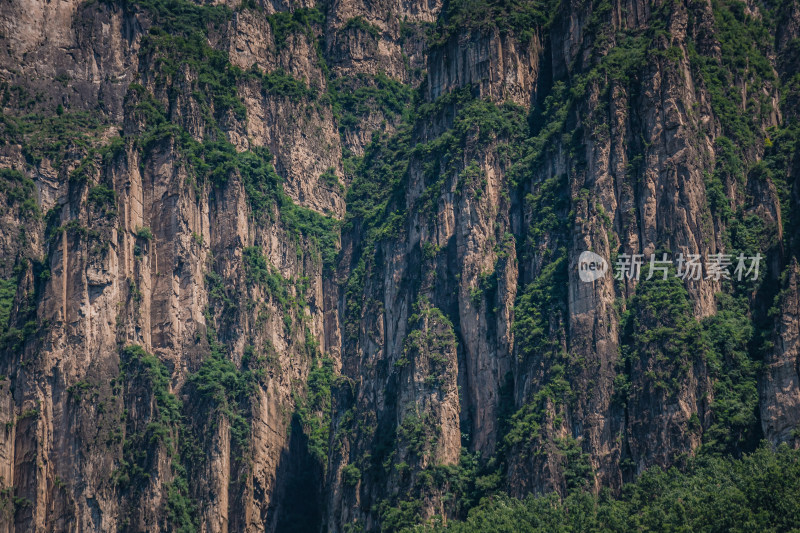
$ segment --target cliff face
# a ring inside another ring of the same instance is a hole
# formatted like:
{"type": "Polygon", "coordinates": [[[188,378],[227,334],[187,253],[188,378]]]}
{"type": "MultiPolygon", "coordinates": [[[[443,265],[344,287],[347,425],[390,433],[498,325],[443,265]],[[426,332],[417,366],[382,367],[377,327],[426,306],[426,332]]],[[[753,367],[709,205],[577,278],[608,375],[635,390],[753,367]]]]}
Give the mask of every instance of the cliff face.
{"type": "Polygon", "coordinates": [[[616,490],[652,465],[674,465],[699,452],[742,454],[763,440],[797,446],[800,415],[797,264],[797,40],[800,24],[798,3],[596,1],[592,2],[260,2],[197,4],[183,0],[11,2],[0,7],[0,70],[3,132],[0,161],[0,530],[205,531],[392,530],[434,517],[459,518],[484,494],[616,490]],[[615,265],[624,254],[732,255],[731,274],[739,254],[762,257],[758,281],[702,275],[697,279],[632,279],[580,281],[577,258],[588,249],[615,265]]]}

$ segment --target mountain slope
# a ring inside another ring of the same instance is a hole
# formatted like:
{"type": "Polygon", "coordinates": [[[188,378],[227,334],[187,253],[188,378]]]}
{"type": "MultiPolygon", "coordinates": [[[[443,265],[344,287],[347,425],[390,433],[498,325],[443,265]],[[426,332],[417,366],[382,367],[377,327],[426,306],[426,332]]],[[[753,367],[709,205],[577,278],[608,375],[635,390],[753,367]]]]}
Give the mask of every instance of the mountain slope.
{"type": "Polygon", "coordinates": [[[619,491],[652,466],[694,468],[695,455],[739,458],[765,444],[799,446],[797,109],[798,3],[588,1],[584,2],[259,2],[196,4],[186,0],[19,2],[0,7],[3,144],[0,148],[0,322],[2,530],[205,531],[394,530],[436,517],[461,520],[483,496],[545,494],[576,498],[619,491]],[[714,257],[761,256],[759,279],[730,280],[705,273],[697,279],[654,278],[580,280],[577,258],[589,249],[614,266],[628,254],[714,257]]]}

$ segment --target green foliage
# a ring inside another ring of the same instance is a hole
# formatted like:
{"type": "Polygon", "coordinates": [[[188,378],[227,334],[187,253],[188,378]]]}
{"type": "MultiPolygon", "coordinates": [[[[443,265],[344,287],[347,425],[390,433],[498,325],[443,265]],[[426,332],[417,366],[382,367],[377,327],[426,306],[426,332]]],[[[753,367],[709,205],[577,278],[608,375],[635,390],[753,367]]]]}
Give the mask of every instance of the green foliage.
{"type": "Polygon", "coordinates": [[[347,486],[353,487],[357,485],[361,478],[361,473],[357,466],[353,464],[347,464],[342,470],[342,479],[343,483],[347,486]]]}
{"type": "Polygon", "coordinates": [[[500,495],[489,498],[470,511],[468,518],[462,522],[448,521],[447,525],[420,526],[406,531],[450,531],[461,533],[490,531],[494,532],[609,531],[633,532],[680,531],[734,532],[755,531],[788,531],[800,527],[800,505],[796,496],[800,488],[800,452],[784,446],[773,452],[764,447],[740,459],[704,457],[692,461],[684,473],[674,468],[665,471],[656,466],[645,473],[635,482],[625,486],[620,498],[612,498],[607,490],[596,496],[586,492],[574,492],[562,500],[553,494],[542,496],[531,495],[522,500],[500,495]]]}
{"type": "Polygon", "coordinates": [[[566,250],[558,250],[558,256],[542,270],[541,274],[531,283],[525,286],[519,297],[515,307],[514,331],[517,336],[522,356],[549,351],[557,348],[562,330],[560,326],[553,328],[552,316],[554,312],[563,311],[565,307],[565,290],[567,279],[567,267],[566,250]]]}
{"type": "Polygon", "coordinates": [[[566,232],[566,213],[568,206],[566,195],[566,175],[557,175],[531,186],[531,192],[525,198],[525,208],[530,217],[527,236],[518,252],[519,256],[527,260],[532,256],[541,258],[541,269],[530,282],[523,286],[519,292],[515,304],[513,328],[518,348],[518,358],[523,359],[538,355],[548,358],[551,362],[548,371],[550,377],[544,380],[541,388],[527,405],[523,406],[511,421],[510,432],[506,439],[507,446],[535,438],[539,433],[539,425],[543,422],[545,400],[550,399],[557,403],[562,403],[570,392],[565,380],[566,369],[560,349],[561,341],[565,337],[563,317],[566,310],[567,264],[566,248],[558,245],[559,240],[566,232]]]}
{"type": "Polygon", "coordinates": [[[196,506],[194,502],[189,495],[189,489],[188,482],[184,476],[178,476],[164,487],[167,493],[167,508],[170,522],[175,525],[174,531],[177,533],[193,533],[197,531],[196,506]]]}
{"type": "Polygon", "coordinates": [[[362,258],[351,271],[345,282],[344,290],[345,302],[345,334],[348,339],[353,340],[358,338],[359,326],[362,316],[365,296],[364,289],[367,274],[366,263],[362,258]]]}
{"type": "Polygon", "coordinates": [[[348,189],[347,198],[348,211],[345,224],[348,229],[358,224],[369,244],[382,237],[393,235],[396,231],[394,214],[399,206],[396,201],[400,200],[399,187],[405,178],[408,167],[411,130],[403,124],[397,134],[389,138],[375,135],[356,169],[356,178],[348,189]]]}
{"type": "MultiPolygon", "coordinates": [[[[418,364],[427,364],[429,383],[438,384],[440,379],[449,371],[449,354],[455,353],[456,345],[456,338],[452,322],[437,308],[433,306],[424,298],[420,298],[414,305],[412,314],[409,319],[409,332],[405,340],[402,357],[395,362],[395,366],[404,366],[413,360],[418,364]]],[[[416,366],[418,370],[425,367],[416,366]]]]}
{"type": "Polygon", "coordinates": [[[0,170],[0,194],[5,195],[5,201],[6,205],[17,205],[19,217],[27,219],[35,219],[39,218],[40,212],[36,199],[36,190],[34,182],[18,171],[4,168],[0,170]]]}
{"type": "Polygon", "coordinates": [[[345,188],[343,184],[339,180],[338,176],[337,176],[333,167],[329,167],[320,177],[319,180],[324,183],[329,187],[335,190],[339,190],[340,192],[344,192],[345,188]]]}
{"type": "Polygon", "coordinates": [[[185,0],[112,0],[131,7],[137,6],[150,12],[156,25],[168,33],[185,36],[189,36],[198,33],[205,34],[210,25],[219,25],[225,22],[231,17],[232,13],[226,5],[218,5],[198,4],[185,0]]]}
{"type": "Polygon", "coordinates": [[[637,292],[631,301],[623,320],[630,329],[632,335],[631,340],[641,346],[656,344],[673,358],[688,357],[694,354],[703,353],[704,350],[690,350],[697,347],[694,342],[701,337],[699,333],[700,326],[694,318],[688,294],[681,280],[673,272],[664,279],[657,274],[650,280],[643,279],[637,287],[637,292]]]}
{"type": "Polygon", "coordinates": [[[154,455],[152,445],[166,446],[171,462],[173,477],[165,486],[170,523],[174,526],[174,530],[189,533],[197,530],[197,518],[196,503],[191,499],[185,470],[178,457],[178,444],[173,437],[178,436],[182,448],[186,448],[192,437],[186,430],[182,413],[183,404],[170,390],[170,373],[160,359],[146,352],[140,345],[128,345],[120,351],[122,378],[130,384],[142,383],[154,399],[154,408],[143,431],[126,435],[123,445],[123,459],[115,475],[115,482],[123,488],[140,492],[150,476],[150,464],[154,455]]]}
{"type": "MultiPolygon", "coordinates": [[[[405,219],[405,198],[403,187],[411,158],[421,162],[427,184],[426,191],[419,200],[420,210],[432,213],[435,200],[448,176],[463,171],[463,153],[468,141],[475,147],[475,139],[481,147],[494,143],[502,144],[506,155],[510,150],[511,141],[521,135],[525,127],[524,117],[519,107],[512,104],[497,105],[489,101],[473,99],[468,89],[449,94],[432,103],[419,105],[401,121],[395,134],[389,137],[375,133],[361,160],[347,160],[345,166],[354,178],[347,192],[348,213],[345,220],[345,231],[357,228],[363,237],[353,259],[354,267],[346,283],[345,330],[348,338],[357,338],[357,325],[363,311],[363,288],[371,272],[377,242],[397,236],[402,229],[405,219]],[[439,115],[456,114],[452,127],[436,138],[426,143],[412,146],[412,130],[415,117],[427,119],[439,115]]],[[[356,115],[368,112],[369,106],[359,109],[362,101],[371,99],[399,113],[405,105],[406,97],[379,76],[376,80],[378,91],[359,95],[357,89],[351,98],[341,85],[331,91],[335,107],[339,105],[343,111],[343,125],[356,124],[358,120],[347,121],[347,112],[356,115]]],[[[478,191],[482,186],[477,179],[464,186],[478,191]]],[[[468,177],[466,172],[464,178],[465,184],[468,177]]]]}
{"type": "Polygon", "coordinates": [[[415,146],[415,152],[421,157],[438,151],[450,160],[456,160],[463,152],[467,139],[479,142],[478,148],[498,141],[506,143],[521,141],[527,127],[524,118],[524,108],[510,102],[497,104],[487,99],[477,99],[472,97],[471,92],[472,87],[468,87],[442,96],[434,102],[421,104],[416,111],[416,117],[427,117],[449,111],[455,114],[452,127],[431,142],[415,146]]]}
{"type": "MultiPolygon", "coordinates": [[[[734,144],[730,139],[721,136],[717,138],[715,143],[716,161],[713,173],[707,174],[705,180],[707,201],[711,211],[724,225],[724,232],[723,236],[726,252],[732,255],[735,268],[737,255],[742,254],[746,257],[753,257],[758,253],[765,256],[770,248],[777,244],[779,239],[777,224],[768,224],[760,215],[753,213],[747,213],[749,202],[740,206],[734,211],[732,199],[728,197],[727,191],[734,186],[738,189],[744,188],[748,179],[763,181],[769,180],[781,187],[781,181],[773,177],[771,161],[755,163],[748,171],[742,159],[742,147],[734,144]]],[[[734,284],[724,283],[725,289],[740,296],[755,291],[761,280],[741,280],[734,284]]],[[[793,216],[790,209],[789,214],[790,222],[784,228],[791,228],[793,216]]]]}
{"type": "Polygon", "coordinates": [[[526,43],[537,33],[543,34],[558,11],[560,0],[452,0],[446,4],[444,13],[434,39],[434,43],[442,44],[451,36],[466,31],[478,31],[486,33],[495,29],[501,32],[511,31],[521,42],[526,43]]]}
{"type": "Polygon", "coordinates": [[[737,455],[755,448],[760,434],[760,425],[758,413],[758,395],[757,376],[759,365],[750,348],[754,333],[754,327],[747,313],[747,301],[743,299],[738,300],[729,295],[718,294],[719,308],[716,314],[703,320],[703,327],[710,349],[708,353],[709,372],[714,382],[714,394],[711,409],[713,423],[704,433],[704,452],[719,452],[737,455]]]}
{"type": "Polygon", "coordinates": [[[715,26],[715,36],[720,43],[721,61],[710,55],[700,55],[690,43],[689,55],[693,70],[702,80],[711,97],[713,112],[720,121],[725,135],[731,138],[736,145],[745,148],[752,147],[761,136],[760,126],[762,119],[772,106],[771,102],[763,100],[761,92],[765,83],[776,82],[772,65],[767,57],[772,53],[772,39],[759,19],[746,13],[744,3],[737,0],[716,0],[712,2],[715,26]],[[736,84],[746,79],[747,99],[743,110],[741,85],[736,84]]]}
{"type": "MultiPolygon", "coordinates": [[[[422,469],[416,471],[415,480],[410,486],[390,498],[379,501],[373,508],[381,518],[381,531],[393,531],[404,530],[419,522],[420,502],[435,498],[441,501],[449,516],[466,516],[466,511],[487,495],[496,492],[502,481],[495,460],[481,461],[479,453],[470,454],[462,447],[458,464],[442,464],[430,463],[422,469]]],[[[393,468],[402,475],[410,469],[406,463],[396,463],[393,468]]],[[[419,424],[419,417],[415,417],[415,424],[419,424]]],[[[424,428],[418,432],[424,434],[424,428]]]]}
{"type": "Polygon", "coordinates": [[[12,352],[20,353],[27,342],[35,338],[39,331],[42,324],[37,318],[37,312],[40,295],[43,284],[35,284],[32,290],[25,291],[17,301],[18,307],[12,315],[13,305],[15,301],[17,288],[24,274],[31,268],[33,276],[44,281],[49,275],[49,271],[41,261],[21,258],[14,267],[12,277],[7,280],[0,280],[0,351],[8,349],[12,352]]]}
{"type": "Polygon", "coordinates": [[[380,29],[374,25],[365,20],[363,16],[357,16],[347,20],[340,31],[344,32],[355,29],[370,35],[375,38],[378,38],[380,34],[380,29]]]}
{"type": "Polygon", "coordinates": [[[20,413],[17,417],[17,422],[31,418],[38,418],[40,412],[39,408],[34,408],[32,409],[28,409],[20,413]]]}
{"type": "MultiPolygon", "coordinates": [[[[316,355],[312,360],[311,367],[307,378],[305,398],[295,394],[295,400],[297,407],[296,413],[305,432],[308,437],[308,448],[310,453],[324,468],[327,466],[329,437],[331,420],[331,387],[334,378],[333,361],[330,357],[316,355]]],[[[355,475],[356,471],[360,478],[360,472],[355,465],[348,465],[351,469],[350,475],[355,475]]]]}
{"type": "Polygon", "coordinates": [[[428,412],[421,414],[416,412],[412,412],[405,415],[397,430],[397,436],[400,444],[408,449],[412,456],[422,457],[431,453],[436,444],[438,427],[428,412]]]}
{"type": "Polygon", "coordinates": [[[339,221],[332,216],[322,215],[313,210],[296,205],[285,194],[281,196],[282,201],[280,213],[281,219],[289,232],[294,238],[299,240],[302,235],[318,253],[323,266],[327,269],[332,269],[338,253],[339,239],[338,233],[339,229],[339,221]]]}
{"type": "Polygon", "coordinates": [[[282,69],[279,68],[271,72],[266,73],[261,76],[263,89],[267,93],[273,95],[286,97],[293,102],[298,102],[305,99],[312,100],[316,98],[318,91],[315,87],[310,87],[305,81],[297,79],[282,69]]]}
{"type": "Polygon", "coordinates": [[[128,345],[121,350],[121,368],[125,373],[128,380],[142,379],[154,397],[156,409],[152,418],[159,424],[181,423],[182,417],[181,412],[182,404],[170,391],[171,376],[165,365],[155,356],[148,353],[139,345],[128,345]]]}
{"type": "Polygon", "coordinates": [[[8,486],[0,490],[0,512],[5,516],[9,516],[13,517],[16,511],[33,507],[33,502],[29,499],[25,497],[14,496],[14,486],[8,486]]]}
{"type": "Polygon", "coordinates": [[[419,210],[432,216],[443,186],[449,177],[458,174],[457,195],[471,194],[476,199],[480,197],[487,183],[482,169],[475,160],[465,165],[464,156],[468,147],[471,154],[483,147],[493,146],[502,160],[508,163],[515,158],[517,143],[522,140],[525,127],[524,114],[519,106],[507,102],[499,106],[488,100],[472,99],[468,90],[447,94],[434,103],[420,106],[418,110],[419,116],[445,114],[452,105],[455,116],[452,127],[431,141],[414,146],[413,154],[421,164],[427,187],[418,200],[419,210]]]}
{"type": "Polygon", "coordinates": [[[154,236],[151,229],[149,227],[145,226],[137,229],[136,234],[137,237],[148,241],[153,240],[154,236]]]}
{"type": "Polygon", "coordinates": [[[652,42],[649,36],[637,35],[626,35],[598,61],[597,66],[586,74],[573,88],[573,95],[577,96],[585,87],[594,82],[610,79],[627,86],[634,80],[637,73],[647,62],[648,54],[652,52],[652,42]]]}
{"type": "Polygon", "coordinates": [[[114,190],[103,184],[96,185],[89,190],[88,197],[88,201],[96,205],[104,210],[115,205],[116,199],[116,194],[114,190]]]}
{"type": "Polygon", "coordinates": [[[72,385],[67,388],[67,393],[72,400],[79,403],[82,399],[84,394],[95,387],[91,383],[82,380],[72,385]]]}
{"type": "Polygon", "coordinates": [[[268,264],[259,247],[248,247],[243,249],[243,261],[247,282],[253,284],[257,284],[265,288],[274,301],[280,305],[281,309],[285,312],[293,311],[294,301],[289,292],[290,281],[283,277],[273,266],[268,264]]]}
{"type": "Polygon", "coordinates": [[[544,101],[544,105],[535,107],[531,113],[530,122],[533,126],[530,137],[526,142],[525,151],[519,163],[512,171],[512,176],[515,181],[522,182],[528,174],[536,170],[540,157],[559,146],[569,147],[574,156],[578,156],[581,145],[580,140],[582,136],[604,137],[608,118],[604,113],[606,107],[601,103],[586,117],[584,130],[565,131],[570,117],[583,103],[588,92],[593,87],[608,87],[610,80],[629,87],[637,78],[652,51],[652,35],[628,35],[620,34],[616,45],[605,53],[599,55],[591,68],[574,76],[569,84],[562,80],[556,81],[544,101]],[[558,134],[563,134],[559,142],[553,142],[558,134]]]}
{"type": "Polygon", "coordinates": [[[419,105],[414,112],[414,117],[429,117],[438,113],[455,112],[454,126],[432,141],[411,147],[412,116],[400,123],[394,136],[389,137],[375,134],[363,157],[354,166],[354,179],[347,193],[348,213],[344,224],[347,229],[358,227],[364,237],[355,258],[355,269],[348,280],[346,291],[348,336],[353,337],[353,321],[358,320],[363,304],[359,295],[372,267],[373,255],[360,256],[362,251],[373,251],[378,242],[398,235],[405,221],[405,198],[403,187],[411,158],[421,162],[428,185],[420,200],[420,209],[432,213],[434,202],[449,174],[462,171],[463,152],[467,142],[477,139],[481,146],[500,141],[506,142],[524,129],[524,115],[519,114],[519,108],[511,104],[498,106],[488,101],[470,99],[469,91],[459,91],[430,104],[419,105]]]}
{"type": "Polygon", "coordinates": [[[622,356],[620,364],[632,364],[640,361],[643,369],[652,381],[651,385],[675,393],[682,384],[681,378],[693,362],[707,358],[709,349],[702,327],[694,316],[687,291],[681,279],[672,270],[665,280],[657,272],[651,280],[642,279],[638,285],[637,290],[622,318],[622,356]]]}
{"type": "Polygon", "coordinates": [[[2,339],[6,331],[9,321],[11,311],[17,288],[17,279],[0,279],[0,339],[2,339]]]}
{"type": "Polygon", "coordinates": [[[524,456],[528,453],[526,449],[528,444],[536,443],[541,436],[541,428],[548,416],[554,414],[548,412],[548,405],[558,406],[563,404],[570,398],[572,391],[569,382],[566,378],[566,370],[563,361],[549,365],[547,379],[538,389],[531,398],[511,416],[507,423],[507,432],[504,437],[503,444],[507,449],[522,444],[520,451],[524,456]]]}
{"type": "Polygon", "coordinates": [[[296,205],[283,191],[281,179],[274,170],[271,154],[264,148],[256,147],[244,152],[237,152],[234,146],[226,140],[205,139],[203,143],[197,142],[183,129],[168,121],[159,102],[143,89],[133,87],[132,91],[141,100],[137,106],[149,128],[140,141],[145,148],[169,138],[174,139],[184,155],[186,164],[199,182],[209,181],[220,188],[236,173],[240,176],[249,200],[253,217],[260,221],[272,221],[277,209],[281,221],[290,235],[297,240],[306,239],[326,267],[332,267],[338,248],[338,221],[331,216],[322,215],[310,209],[296,205]]]}
{"type": "Polygon", "coordinates": [[[715,150],[717,157],[715,168],[712,174],[706,176],[705,182],[708,205],[712,212],[724,222],[728,222],[733,218],[734,213],[731,207],[731,199],[727,197],[725,185],[733,183],[744,184],[745,176],[743,164],[732,141],[726,137],[720,135],[715,142],[715,150]]]}
{"type": "Polygon", "coordinates": [[[151,12],[154,23],[148,34],[142,38],[140,53],[152,66],[155,79],[173,97],[179,92],[188,92],[200,108],[207,129],[202,146],[176,123],[172,123],[162,103],[154,98],[141,85],[131,84],[128,99],[133,99],[135,116],[144,121],[146,130],[137,140],[138,145],[148,151],[165,139],[174,138],[192,168],[208,162],[214,169],[201,168],[197,171],[204,177],[227,179],[231,166],[228,160],[233,150],[224,150],[226,142],[216,143],[215,139],[225,138],[216,120],[229,111],[242,120],[245,115],[245,108],[238,96],[236,83],[245,74],[229,62],[227,53],[209,46],[207,35],[210,27],[220,25],[229,19],[231,12],[226,6],[199,5],[185,0],[147,1],[131,2],[151,12]],[[220,160],[214,159],[221,154],[214,150],[222,145],[221,155],[229,156],[220,160]],[[187,69],[193,75],[186,78],[187,69]]]}
{"type": "Polygon", "coordinates": [[[377,241],[397,234],[404,219],[404,215],[401,209],[403,197],[400,186],[404,180],[408,169],[411,129],[405,122],[394,136],[388,137],[375,134],[364,155],[358,162],[355,173],[356,178],[348,189],[347,196],[348,211],[344,223],[344,230],[359,228],[364,241],[354,261],[355,265],[346,281],[345,290],[345,333],[348,338],[355,339],[358,335],[358,326],[364,306],[364,287],[372,268],[377,241]]]}
{"type": "Polygon", "coordinates": [[[393,118],[403,114],[411,98],[411,88],[387,76],[381,72],[374,76],[369,76],[360,72],[357,76],[344,76],[331,80],[328,86],[328,94],[334,115],[338,119],[340,131],[351,131],[357,128],[362,119],[366,118],[371,111],[378,111],[388,118],[393,118]]]}
{"type": "Polygon", "coordinates": [[[238,153],[230,143],[224,142],[213,143],[207,143],[197,155],[202,161],[205,166],[200,168],[206,171],[214,184],[221,185],[227,181],[231,172],[237,169],[241,174],[243,183],[254,213],[269,213],[276,206],[276,198],[280,198],[281,184],[281,178],[276,174],[272,165],[272,155],[262,148],[257,148],[251,151],[238,153]]]}
{"type": "Polygon", "coordinates": [[[568,494],[577,491],[588,489],[592,484],[594,480],[594,476],[589,454],[584,453],[578,441],[571,437],[565,437],[556,441],[557,447],[563,459],[564,476],[566,487],[568,494]]]}
{"type": "Polygon", "coordinates": [[[140,54],[152,57],[156,80],[163,86],[167,87],[185,83],[183,72],[188,67],[196,76],[189,87],[192,97],[196,99],[212,130],[216,128],[215,118],[230,110],[239,118],[245,118],[245,108],[238,96],[236,82],[244,75],[242,71],[230,63],[227,52],[218,50],[210,46],[205,35],[198,30],[187,37],[166,32],[162,27],[153,27],[147,36],[142,39],[140,54]]]}
{"type": "Polygon", "coordinates": [[[380,532],[393,532],[412,527],[419,522],[421,518],[422,502],[416,498],[411,500],[402,500],[393,505],[384,500],[377,506],[377,510],[380,517],[380,532]]]}
{"type": "MultiPolygon", "coordinates": [[[[703,433],[704,453],[740,454],[754,449],[759,437],[757,375],[759,364],[753,350],[754,328],[750,317],[746,298],[718,294],[719,309],[716,314],[703,320],[702,325],[694,318],[687,292],[673,272],[666,280],[656,279],[642,281],[623,318],[623,339],[621,365],[630,367],[633,361],[658,361],[650,371],[651,385],[673,391],[681,386],[680,377],[695,358],[701,358],[707,362],[714,389],[711,407],[712,423],[703,433]]],[[[614,380],[615,396],[624,403],[631,385],[624,371],[614,380]]],[[[700,429],[698,419],[696,429],[700,429]]]]}
{"type": "Polygon", "coordinates": [[[170,390],[171,374],[159,358],[146,352],[140,345],[128,345],[120,351],[121,376],[135,394],[149,393],[153,401],[144,403],[153,406],[148,419],[130,422],[123,441],[123,458],[114,476],[115,483],[123,490],[137,492],[142,491],[148,482],[158,447],[164,446],[170,459],[173,476],[171,481],[165,485],[170,520],[175,530],[188,533],[197,530],[195,504],[189,497],[185,470],[178,458],[177,435],[183,448],[191,437],[185,430],[182,412],[183,404],[170,390]]]}
{"type": "Polygon", "coordinates": [[[250,425],[248,419],[250,399],[261,376],[259,371],[244,367],[240,369],[228,358],[224,347],[216,340],[216,332],[212,325],[207,325],[207,338],[211,352],[197,371],[188,377],[187,384],[192,392],[198,407],[204,413],[212,428],[216,427],[216,419],[223,415],[229,422],[232,442],[237,446],[239,454],[249,447],[250,425]]]}
{"type": "Polygon", "coordinates": [[[313,26],[325,23],[325,16],[322,12],[315,8],[300,8],[290,12],[277,12],[267,17],[271,27],[276,48],[279,50],[286,46],[287,37],[291,34],[296,33],[303,33],[308,36],[311,43],[314,39],[313,26]]]}
{"type": "Polygon", "coordinates": [[[432,243],[428,241],[423,241],[421,244],[422,255],[424,259],[434,259],[438,255],[441,250],[441,247],[432,243]]]}
{"type": "Polygon", "coordinates": [[[0,112],[0,135],[5,143],[13,143],[21,145],[28,164],[37,165],[46,157],[53,167],[59,169],[67,152],[82,151],[88,152],[94,145],[108,124],[99,112],[79,111],[81,112],[66,112],[62,115],[46,116],[31,114],[16,117],[0,112]]]}
{"type": "MultiPolygon", "coordinates": [[[[471,149],[492,145],[510,159],[512,141],[521,136],[525,128],[524,114],[518,106],[509,103],[497,105],[487,100],[472,99],[469,88],[446,95],[433,103],[417,105],[399,124],[395,134],[389,137],[375,133],[362,158],[352,166],[353,179],[347,193],[348,213],[345,220],[344,230],[358,229],[362,238],[353,258],[354,267],[346,283],[345,294],[345,330],[348,338],[357,338],[358,324],[364,307],[363,288],[372,271],[375,252],[380,241],[396,237],[401,232],[406,219],[405,193],[403,189],[411,159],[421,163],[427,188],[419,200],[418,210],[433,214],[436,199],[448,177],[461,174],[464,169],[464,152],[469,142],[471,149]],[[412,145],[412,133],[414,121],[417,117],[426,120],[439,115],[446,117],[454,115],[451,127],[434,139],[422,144],[412,145]]],[[[465,183],[474,173],[464,173],[463,194],[469,187],[474,195],[481,187],[480,178],[465,183]]]]}

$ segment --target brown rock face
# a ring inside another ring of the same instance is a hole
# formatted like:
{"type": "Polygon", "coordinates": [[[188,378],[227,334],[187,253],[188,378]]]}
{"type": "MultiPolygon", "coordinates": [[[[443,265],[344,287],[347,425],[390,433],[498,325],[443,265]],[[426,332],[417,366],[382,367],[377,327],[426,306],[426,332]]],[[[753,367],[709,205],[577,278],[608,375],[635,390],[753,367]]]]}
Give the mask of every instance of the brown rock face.
{"type": "Polygon", "coordinates": [[[798,353],[798,345],[800,332],[797,314],[799,310],[798,289],[798,265],[794,261],[790,267],[779,305],[780,312],[776,327],[774,349],[768,354],[765,362],[766,366],[760,385],[761,424],[765,437],[772,443],[787,442],[797,446],[799,437],[797,428],[800,423],[800,361],[798,353]]]}
{"type": "Polygon", "coordinates": [[[800,8],[793,2],[774,9],[735,2],[504,3],[334,0],[330,2],[11,1],[0,9],[0,531],[392,531],[424,520],[460,518],[484,494],[615,490],[652,465],[670,466],[704,449],[747,452],[761,439],[800,446],[800,307],[797,233],[800,198],[792,118],[799,116],[794,85],[800,8]],[[660,254],[711,255],[762,255],[758,282],[701,276],[666,282],[612,276],[619,256],[660,254]],[[591,283],[580,280],[577,259],[588,249],[606,259],[612,271],[591,283]],[[732,422],[730,379],[747,380],[734,406],[746,415],[732,422]]]}

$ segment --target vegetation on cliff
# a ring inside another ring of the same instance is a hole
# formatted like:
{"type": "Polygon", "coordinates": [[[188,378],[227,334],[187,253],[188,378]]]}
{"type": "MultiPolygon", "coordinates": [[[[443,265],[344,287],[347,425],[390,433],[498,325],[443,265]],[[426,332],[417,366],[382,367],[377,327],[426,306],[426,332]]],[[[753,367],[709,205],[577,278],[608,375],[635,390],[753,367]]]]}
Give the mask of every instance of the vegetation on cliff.
{"type": "Polygon", "coordinates": [[[685,469],[672,468],[665,470],[655,467],[642,474],[636,482],[627,484],[619,497],[614,497],[605,489],[596,496],[586,492],[574,492],[562,499],[554,495],[532,495],[520,500],[501,495],[485,499],[470,511],[467,520],[435,525],[437,518],[432,525],[409,528],[403,531],[450,531],[460,533],[491,531],[496,532],[555,532],[616,531],[621,532],[702,531],[716,532],[753,531],[788,531],[800,527],[800,504],[796,497],[800,488],[800,452],[784,446],[775,451],[763,447],[739,459],[704,456],[691,462],[685,469]]]}
{"type": "MultiPolygon", "coordinates": [[[[363,4],[331,2],[294,9],[247,0],[233,7],[182,0],[107,0],[82,4],[83,15],[117,17],[135,56],[104,61],[98,49],[85,87],[71,91],[80,72],[19,55],[25,69],[5,68],[3,77],[49,72],[66,92],[58,98],[0,81],[0,147],[5,168],[0,169],[0,359],[2,405],[10,407],[1,449],[19,487],[0,486],[0,514],[11,508],[19,525],[67,523],[81,530],[98,516],[122,530],[150,526],[184,532],[211,529],[203,512],[225,500],[228,529],[281,527],[298,516],[304,529],[319,531],[323,515],[342,530],[533,531],[787,530],[799,527],[800,455],[778,441],[799,442],[797,426],[768,441],[767,398],[759,397],[770,370],[797,371],[789,271],[798,252],[798,59],[797,2],[658,2],[629,9],[610,0],[596,0],[577,6],[552,0],[455,0],[401,9],[403,20],[371,18],[363,4]],[[668,245],[763,257],[763,281],[690,284],[675,277],[582,286],[574,278],[576,252],[587,246],[610,259],[668,245]],[[258,99],[290,124],[252,124],[264,116],[250,107],[258,99]],[[319,164],[295,191],[287,180],[309,159],[319,164]],[[115,424],[107,438],[79,432],[93,419],[115,424]],[[305,204],[314,195],[334,197],[338,215],[305,204]],[[281,146],[286,130],[304,127],[298,146],[281,146]],[[76,448],[98,463],[97,473],[72,457],[76,448]],[[93,70],[112,63],[124,76],[93,70]],[[250,40],[248,24],[268,42],[250,40]]],[[[76,24],[75,55],[98,36],[76,24]]],[[[101,34],[120,32],[103,21],[101,34]]]]}

